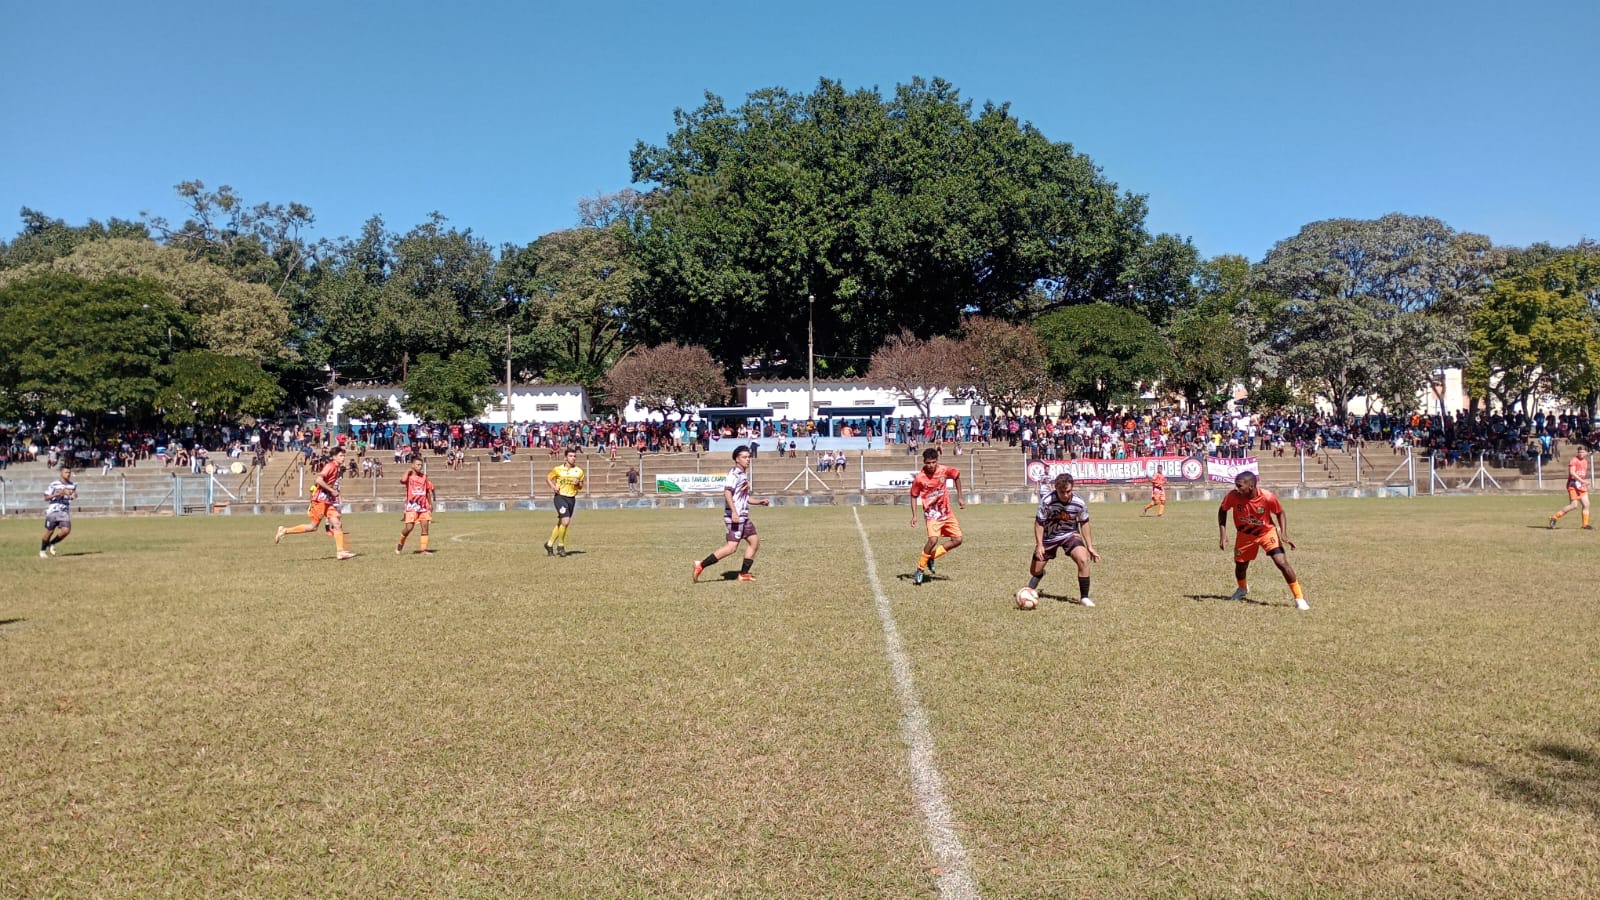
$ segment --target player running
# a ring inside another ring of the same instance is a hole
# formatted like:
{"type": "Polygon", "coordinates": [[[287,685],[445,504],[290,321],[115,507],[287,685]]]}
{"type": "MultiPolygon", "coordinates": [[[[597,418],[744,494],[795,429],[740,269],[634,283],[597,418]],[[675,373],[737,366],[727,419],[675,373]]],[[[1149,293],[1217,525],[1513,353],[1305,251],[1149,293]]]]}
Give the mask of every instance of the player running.
{"type": "Polygon", "coordinates": [[[421,524],[418,554],[431,555],[435,552],[429,549],[429,528],[431,521],[431,512],[435,504],[435,486],[427,476],[423,459],[418,456],[413,459],[409,468],[402,476],[401,483],[405,496],[403,528],[395,551],[397,555],[403,554],[406,541],[416,524],[421,524]]]}
{"type": "Polygon", "coordinates": [[[59,477],[47,487],[44,497],[46,504],[44,531],[39,553],[40,559],[56,555],[55,545],[67,538],[71,532],[71,504],[76,498],[76,486],[72,479],[71,467],[62,467],[59,471],[59,477]]]}
{"type": "Polygon", "coordinates": [[[583,469],[577,465],[577,449],[569,448],[565,451],[563,464],[555,466],[547,475],[547,484],[554,493],[554,505],[557,516],[557,522],[548,541],[544,545],[547,555],[564,557],[568,554],[565,546],[567,532],[574,512],[576,495],[584,487],[586,475],[583,469]]]}
{"type": "Polygon", "coordinates": [[[1163,517],[1166,500],[1166,491],[1167,477],[1158,467],[1151,476],[1151,502],[1145,506],[1141,512],[1141,518],[1153,508],[1157,509],[1157,517],[1163,517]]]}
{"type": "Polygon", "coordinates": [[[1030,565],[1030,577],[1028,587],[1036,590],[1045,574],[1047,563],[1063,551],[1076,564],[1080,605],[1087,607],[1096,606],[1090,596],[1091,579],[1089,563],[1100,561],[1100,555],[1093,547],[1089,524],[1090,516],[1084,499],[1074,496],[1074,477],[1069,473],[1062,473],[1054,479],[1052,490],[1041,498],[1034,521],[1035,548],[1030,565]]]}
{"type": "Polygon", "coordinates": [[[750,571],[759,546],[759,538],[754,524],[749,517],[749,505],[770,506],[770,499],[751,499],[749,479],[750,449],[742,444],[732,452],[734,466],[729,472],[723,484],[725,501],[724,520],[727,543],[703,559],[693,563],[692,578],[696,583],[705,569],[734,553],[742,540],[746,547],[740,571],[737,577],[738,581],[755,581],[750,571]]]}
{"type": "Polygon", "coordinates": [[[1237,534],[1234,554],[1237,589],[1228,599],[1243,600],[1248,596],[1247,573],[1249,563],[1261,552],[1265,552],[1274,562],[1288,584],[1299,610],[1310,610],[1295,572],[1287,561],[1285,548],[1294,549],[1296,545],[1287,538],[1286,517],[1280,502],[1273,493],[1259,488],[1257,474],[1247,471],[1235,477],[1235,489],[1225,495],[1218,512],[1219,534],[1219,549],[1226,549],[1226,524],[1228,511],[1232,510],[1237,534]]]}
{"type": "Polygon", "coordinates": [[[937,560],[963,543],[961,527],[950,509],[948,481],[954,481],[957,504],[964,509],[958,469],[938,464],[939,450],[930,448],[922,453],[923,466],[913,477],[910,493],[912,500],[912,516],[910,524],[916,527],[919,516],[924,519],[927,530],[927,540],[922,550],[913,580],[914,584],[922,585],[933,572],[937,560]]]}
{"type": "Polygon", "coordinates": [[[352,559],[356,555],[347,549],[346,538],[342,528],[339,494],[346,451],[341,445],[333,450],[329,460],[319,471],[315,478],[315,487],[308,513],[310,522],[291,527],[277,527],[274,543],[279,543],[285,535],[315,532],[325,518],[336,546],[338,560],[352,559]]]}
{"type": "Polygon", "coordinates": [[[1590,519],[1590,503],[1588,495],[1588,452],[1586,446],[1580,445],[1568,465],[1568,477],[1566,485],[1569,498],[1569,503],[1551,517],[1548,524],[1549,529],[1555,528],[1559,520],[1571,511],[1582,508],[1582,529],[1592,530],[1590,519]]]}

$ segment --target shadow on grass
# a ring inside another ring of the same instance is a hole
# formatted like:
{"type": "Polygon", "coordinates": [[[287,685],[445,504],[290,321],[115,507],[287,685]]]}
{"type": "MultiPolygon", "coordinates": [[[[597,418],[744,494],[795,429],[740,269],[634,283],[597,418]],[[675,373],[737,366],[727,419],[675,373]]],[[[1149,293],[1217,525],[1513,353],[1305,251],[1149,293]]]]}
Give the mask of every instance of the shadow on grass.
{"type": "MultiPolygon", "coordinates": [[[[943,576],[935,574],[931,574],[926,577],[926,582],[946,581],[950,580],[947,576],[943,576]]],[[[901,573],[894,576],[901,581],[914,581],[915,573],[901,573]]]]}
{"type": "Polygon", "coordinates": [[[76,557],[83,557],[96,555],[100,555],[105,551],[79,551],[75,552],[63,552],[58,554],[59,557],[69,558],[76,557]]]}
{"type": "Polygon", "coordinates": [[[8,618],[0,619],[0,627],[1,627],[26,621],[25,619],[18,617],[13,618],[8,618]]]}
{"type": "Polygon", "coordinates": [[[1188,594],[1183,596],[1187,599],[1196,601],[1213,600],[1228,602],[1234,602],[1263,607],[1269,607],[1279,605],[1273,603],[1248,597],[1237,601],[1232,600],[1231,595],[1211,594],[1188,594]]]}
{"type": "Polygon", "coordinates": [[[1076,605],[1080,605],[1080,598],[1076,596],[1060,595],[1040,592],[1038,597],[1042,600],[1054,600],[1060,602],[1067,602],[1076,605]]]}
{"type": "Polygon", "coordinates": [[[1517,758],[1502,764],[1457,757],[1457,762],[1490,778],[1495,789],[1502,797],[1542,809],[1575,812],[1600,822],[1600,754],[1574,745],[1554,742],[1540,742],[1531,745],[1517,758]]]}

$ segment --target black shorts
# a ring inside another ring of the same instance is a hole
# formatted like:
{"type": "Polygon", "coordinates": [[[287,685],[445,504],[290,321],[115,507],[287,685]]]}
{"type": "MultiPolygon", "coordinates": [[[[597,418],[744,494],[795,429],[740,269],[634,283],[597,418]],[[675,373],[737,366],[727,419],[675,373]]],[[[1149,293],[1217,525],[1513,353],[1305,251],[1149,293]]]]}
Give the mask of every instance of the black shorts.
{"type": "Polygon", "coordinates": [[[1057,556],[1058,552],[1069,556],[1074,549],[1086,546],[1079,533],[1071,532],[1065,536],[1053,539],[1047,539],[1044,545],[1045,551],[1043,559],[1047,561],[1052,560],[1057,556]]]}
{"type": "Polygon", "coordinates": [[[559,518],[569,518],[573,516],[576,498],[574,497],[557,494],[554,498],[554,503],[555,509],[559,518]]]}

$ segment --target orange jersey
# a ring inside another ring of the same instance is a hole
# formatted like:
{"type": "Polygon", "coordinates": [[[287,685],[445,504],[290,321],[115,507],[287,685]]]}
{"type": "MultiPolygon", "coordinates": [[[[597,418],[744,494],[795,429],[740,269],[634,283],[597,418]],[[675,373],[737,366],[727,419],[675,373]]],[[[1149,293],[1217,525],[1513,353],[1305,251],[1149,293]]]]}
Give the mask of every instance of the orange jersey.
{"type": "Polygon", "coordinates": [[[1157,469],[1151,476],[1152,489],[1160,490],[1164,488],[1167,482],[1167,478],[1161,470],[1157,469]]]}
{"type": "Polygon", "coordinates": [[[1262,535],[1274,527],[1271,515],[1284,513],[1279,501],[1272,492],[1262,489],[1258,489],[1255,497],[1249,498],[1236,489],[1229,492],[1224,498],[1221,504],[1221,511],[1233,510],[1234,524],[1239,533],[1246,535],[1262,535]]]}
{"type": "Polygon", "coordinates": [[[1588,462],[1587,458],[1581,459],[1575,456],[1569,461],[1568,467],[1569,475],[1569,481],[1578,484],[1584,484],[1587,480],[1588,462]]]}
{"type": "Polygon", "coordinates": [[[430,496],[434,489],[434,485],[424,473],[418,473],[413,470],[407,470],[401,480],[406,493],[405,507],[407,511],[420,512],[431,511],[430,496]]]}
{"type": "Polygon", "coordinates": [[[931,477],[920,468],[914,475],[909,495],[914,498],[921,498],[926,519],[932,521],[941,521],[951,518],[949,491],[946,483],[947,479],[959,479],[959,471],[952,467],[939,465],[931,477]]]}
{"type": "Polygon", "coordinates": [[[342,472],[342,467],[340,463],[331,460],[320,469],[317,478],[332,488],[332,493],[318,486],[313,494],[313,501],[331,504],[337,504],[342,472]]]}

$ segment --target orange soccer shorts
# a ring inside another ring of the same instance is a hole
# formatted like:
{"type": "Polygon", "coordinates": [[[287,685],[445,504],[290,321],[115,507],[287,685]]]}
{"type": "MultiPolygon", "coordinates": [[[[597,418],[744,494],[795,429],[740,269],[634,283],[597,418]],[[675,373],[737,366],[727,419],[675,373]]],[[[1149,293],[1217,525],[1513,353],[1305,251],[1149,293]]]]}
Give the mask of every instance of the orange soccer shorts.
{"type": "Polygon", "coordinates": [[[1577,482],[1569,481],[1567,489],[1570,501],[1578,501],[1587,494],[1587,485],[1582,482],[1577,482]]]}
{"type": "Polygon", "coordinates": [[[1261,551],[1269,555],[1280,549],[1281,544],[1275,527],[1268,527],[1264,533],[1253,535],[1249,535],[1241,532],[1237,534],[1234,558],[1236,563],[1243,563],[1253,561],[1261,551]]]}
{"type": "Polygon", "coordinates": [[[1166,498],[1165,489],[1163,488],[1153,488],[1151,492],[1151,502],[1164,503],[1166,498]]]}
{"type": "Polygon", "coordinates": [[[431,523],[431,511],[426,511],[408,510],[404,513],[403,524],[424,523],[431,523]]]}
{"type": "Polygon", "coordinates": [[[930,540],[946,537],[957,539],[962,538],[962,532],[959,524],[954,517],[943,519],[927,519],[926,523],[928,536],[930,540]]]}
{"type": "Polygon", "coordinates": [[[321,523],[326,516],[332,524],[339,524],[341,515],[338,506],[324,501],[317,500],[312,502],[308,511],[308,516],[314,524],[321,523]]]}

